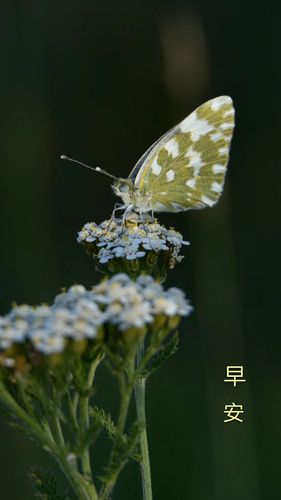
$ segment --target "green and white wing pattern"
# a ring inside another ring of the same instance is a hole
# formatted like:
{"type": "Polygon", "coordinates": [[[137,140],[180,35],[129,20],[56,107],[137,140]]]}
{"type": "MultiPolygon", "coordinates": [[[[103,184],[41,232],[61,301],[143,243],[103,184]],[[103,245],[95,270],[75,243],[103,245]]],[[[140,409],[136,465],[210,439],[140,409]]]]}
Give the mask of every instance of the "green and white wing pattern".
{"type": "Polygon", "coordinates": [[[139,189],[141,195],[148,198],[151,208],[155,211],[163,211],[174,212],[213,206],[218,200],[222,192],[229,155],[230,144],[232,137],[234,125],[234,110],[231,98],[227,96],[220,96],[203,104],[180,123],[168,132],[143,155],[143,163],[139,167],[139,161],[133,171],[135,179],[134,183],[139,189]]]}

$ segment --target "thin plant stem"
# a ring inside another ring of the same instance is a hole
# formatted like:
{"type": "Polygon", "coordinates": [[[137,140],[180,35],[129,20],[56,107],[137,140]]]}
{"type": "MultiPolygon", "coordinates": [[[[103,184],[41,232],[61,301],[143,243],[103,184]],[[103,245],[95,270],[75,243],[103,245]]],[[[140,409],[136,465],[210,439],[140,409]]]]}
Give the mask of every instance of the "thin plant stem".
{"type": "Polygon", "coordinates": [[[65,447],[64,437],[63,434],[59,418],[55,413],[52,418],[52,429],[53,435],[57,444],[59,448],[64,449],[65,447]]]}
{"type": "Polygon", "coordinates": [[[19,377],[17,378],[17,382],[19,389],[19,397],[22,404],[28,413],[30,415],[31,415],[36,418],[34,411],[34,407],[30,403],[27,393],[26,389],[24,386],[23,381],[21,377],[19,377]]]}
{"type": "MultiPolygon", "coordinates": [[[[91,364],[88,374],[86,388],[85,386],[86,395],[80,396],[79,401],[79,415],[80,429],[82,436],[86,434],[89,430],[89,393],[93,384],[95,373],[98,366],[103,356],[97,356],[91,364]]],[[[84,477],[85,477],[87,490],[93,496],[90,498],[97,498],[97,492],[94,484],[90,456],[90,448],[89,444],[85,444],[81,454],[81,464],[84,477]]]]}
{"type": "MultiPolygon", "coordinates": [[[[129,357],[127,360],[127,380],[123,373],[119,378],[120,394],[120,405],[118,418],[116,428],[116,434],[117,438],[112,448],[109,461],[109,467],[113,463],[118,444],[123,435],[126,423],[131,399],[133,387],[134,372],[135,362],[135,350],[129,357]]],[[[117,480],[119,474],[124,464],[123,460],[119,465],[110,479],[101,489],[99,496],[99,500],[107,500],[109,497],[117,480]]]]}
{"type": "MultiPolygon", "coordinates": [[[[80,430],[83,436],[88,431],[89,427],[89,400],[88,396],[80,396],[80,430]]],[[[83,473],[90,479],[92,475],[89,452],[89,446],[85,445],[81,455],[81,462],[83,473]]]]}
{"type": "Polygon", "coordinates": [[[63,449],[65,448],[65,444],[64,437],[59,417],[57,412],[57,408],[59,408],[61,403],[61,399],[54,385],[53,386],[53,400],[55,404],[56,407],[52,413],[51,420],[53,435],[57,444],[58,444],[59,448],[63,449]]]}
{"type": "Polygon", "coordinates": [[[61,468],[65,475],[69,480],[71,485],[79,500],[97,500],[97,494],[93,490],[89,492],[89,486],[85,480],[85,478],[79,473],[77,469],[64,454],[56,456],[56,458],[61,468]]]}
{"type": "MultiPolygon", "coordinates": [[[[140,374],[135,384],[135,391],[136,409],[138,420],[142,422],[143,426],[141,431],[139,440],[142,460],[141,461],[141,474],[142,478],[143,500],[152,500],[153,497],[152,492],[152,485],[149,452],[147,433],[146,422],[145,399],[145,394],[146,382],[145,378],[140,374]]],[[[137,354],[137,366],[141,366],[144,354],[144,341],[139,346],[137,354]]]]}
{"type": "MultiPolygon", "coordinates": [[[[67,403],[68,407],[69,417],[71,424],[73,433],[76,434],[78,430],[77,413],[77,406],[71,393],[69,389],[67,392],[66,398],[67,396],[67,403]]],[[[77,400],[77,393],[75,393],[76,398],[77,400]]]]}

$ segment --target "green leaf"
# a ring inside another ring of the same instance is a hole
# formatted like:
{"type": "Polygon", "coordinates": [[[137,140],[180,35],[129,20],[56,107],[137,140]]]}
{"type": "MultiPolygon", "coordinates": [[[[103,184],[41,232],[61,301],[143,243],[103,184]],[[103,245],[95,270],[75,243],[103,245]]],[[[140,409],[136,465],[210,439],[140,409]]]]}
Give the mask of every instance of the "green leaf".
{"type": "MultiPolygon", "coordinates": [[[[95,406],[90,408],[89,412],[91,417],[94,421],[96,426],[101,430],[105,431],[108,438],[112,441],[114,441],[116,437],[116,427],[112,419],[111,415],[107,413],[102,409],[95,406]]],[[[140,453],[134,453],[132,458],[140,463],[142,459],[140,453]]],[[[124,433],[120,439],[123,441],[125,445],[128,441],[128,436],[124,433]]]]}
{"type": "Polygon", "coordinates": [[[61,492],[57,485],[57,481],[55,476],[50,469],[45,469],[42,467],[33,467],[29,474],[35,494],[35,497],[42,500],[69,500],[70,498],[67,491],[61,492]]]}
{"type": "Polygon", "coordinates": [[[115,475],[119,474],[130,458],[136,459],[135,450],[138,443],[140,434],[144,426],[143,422],[136,421],[132,426],[130,431],[128,435],[127,434],[125,440],[123,435],[119,438],[115,444],[115,449],[109,466],[104,468],[102,476],[98,478],[104,483],[110,482],[115,475]]]}
{"type": "Polygon", "coordinates": [[[177,331],[166,343],[156,355],[152,357],[150,361],[142,373],[142,377],[148,378],[156,371],[168,360],[171,355],[175,353],[178,347],[179,339],[178,331],[177,331]]]}
{"type": "Polygon", "coordinates": [[[111,440],[115,437],[116,433],[116,428],[111,416],[111,415],[106,413],[103,409],[99,408],[96,406],[92,407],[90,407],[89,413],[95,424],[98,428],[105,431],[107,435],[111,440]]]}
{"type": "Polygon", "coordinates": [[[89,427],[86,432],[79,436],[77,447],[76,446],[74,451],[79,454],[86,447],[93,444],[97,438],[101,431],[105,431],[108,438],[113,441],[116,433],[116,429],[113,421],[110,414],[108,414],[102,409],[95,406],[89,408],[89,415],[91,419],[89,427]]]}

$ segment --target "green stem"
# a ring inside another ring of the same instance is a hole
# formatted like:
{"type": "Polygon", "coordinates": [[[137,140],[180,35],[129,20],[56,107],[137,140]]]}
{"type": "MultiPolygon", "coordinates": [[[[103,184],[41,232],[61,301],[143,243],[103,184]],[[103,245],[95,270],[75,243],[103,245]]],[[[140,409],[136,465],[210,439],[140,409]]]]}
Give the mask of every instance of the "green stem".
{"type": "Polygon", "coordinates": [[[30,402],[27,395],[26,388],[23,383],[23,380],[21,376],[20,375],[17,379],[17,384],[19,391],[18,390],[19,397],[19,401],[23,406],[26,410],[29,415],[36,418],[34,411],[34,408],[30,402]]]}
{"type": "Polygon", "coordinates": [[[90,492],[88,485],[84,478],[78,471],[75,465],[63,455],[57,454],[56,458],[62,470],[69,481],[71,485],[79,500],[97,500],[97,496],[95,492],[90,492]]]}
{"type": "Polygon", "coordinates": [[[78,431],[77,411],[77,407],[78,399],[79,397],[77,393],[74,394],[73,399],[70,390],[68,390],[67,393],[67,401],[69,414],[69,418],[71,423],[73,434],[76,435],[78,431]]]}
{"type": "Polygon", "coordinates": [[[63,434],[59,418],[58,417],[55,413],[54,416],[52,418],[52,429],[53,433],[56,443],[60,449],[64,449],[65,447],[64,437],[63,434]]]}
{"type": "MultiPolygon", "coordinates": [[[[57,444],[58,448],[63,449],[61,450],[65,449],[65,444],[63,432],[61,426],[60,420],[56,409],[60,409],[61,405],[61,399],[56,389],[55,385],[53,385],[53,399],[55,407],[52,412],[51,415],[50,419],[53,435],[57,444]]],[[[46,409],[46,407],[48,405],[44,405],[46,409]]]]}
{"type": "MultiPolygon", "coordinates": [[[[89,430],[89,395],[86,393],[89,393],[93,384],[93,382],[96,370],[103,356],[97,356],[91,365],[89,371],[87,379],[87,383],[85,389],[86,395],[80,396],[79,401],[79,415],[80,431],[82,436],[85,436],[89,430]]],[[[90,445],[85,443],[81,455],[81,464],[84,477],[85,477],[87,490],[93,499],[97,497],[97,492],[94,483],[92,473],[91,463],[90,456],[90,445]]]]}
{"type": "Polygon", "coordinates": [[[121,383],[121,399],[120,410],[117,425],[116,427],[117,435],[120,439],[121,438],[124,431],[125,426],[131,397],[132,392],[132,388],[129,384],[123,383],[121,383]]]}
{"type": "MultiPolygon", "coordinates": [[[[89,426],[89,400],[88,396],[80,396],[80,431],[83,437],[88,432],[89,426]]],[[[82,451],[81,456],[81,462],[83,473],[87,476],[89,480],[92,478],[92,474],[90,460],[89,449],[89,445],[85,444],[82,451]]]]}
{"type": "MultiPolygon", "coordinates": [[[[114,462],[119,443],[122,438],[124,432],[129,409],[132,394],[135,362],[135,351],[132,351],[129,356],[126,363],[127,373],[127,380],[123,373],[119,378],[120,392],[120,405],[119,414],[116,427],[116,440],[113,445],[110,456],[108,467],[109,469],[114,462]]],[[[103,486],[100,491],[99,498],[101,500],[108,500],[116,482],[119,474],[125,464],[123,461],[119,461],[119,465],[108,481],[103,486]]]]}
{"type": "MultiPolygon", "coordinates": [[[[140,447],[142,459],[141,464],[142,487],[143,491],[143,500],[152,500],[152,485],[149,452],[146,423],[145,398],[145,390],[146,382],[145,378],[140,374],[136,382],[135,387],[135,391],[136,409],[138,420],[143,423],[143,427],[140,434],[140,447]]],[[[141,366],[144,354],[144,341],[139,346],[137,354],[137,366],[141,366]]]]}

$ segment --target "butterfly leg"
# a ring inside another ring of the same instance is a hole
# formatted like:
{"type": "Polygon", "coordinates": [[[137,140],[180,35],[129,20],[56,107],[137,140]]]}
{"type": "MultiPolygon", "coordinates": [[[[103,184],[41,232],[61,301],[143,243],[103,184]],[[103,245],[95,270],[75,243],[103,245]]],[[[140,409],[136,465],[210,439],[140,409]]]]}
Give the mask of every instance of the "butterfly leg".
{"type": "Polygon", "coordinates": [[[108,232],[109,230],[111,225],[113,221],[114,219],[115,221],[115,212],[118,210],[122,210],[126,209],[126,205],[123,205],[117,202],[118,203],[115,203],[112,213],[110,217],[110,220],[107,229],[108,232]]]}
{"type": "Polygon", "coordinates": [[[126,207],[124,207],[125,209],[122,220],[122,233],[123,233],[125,221],[126,221],[126,216],[127,212],[131,211],[133,207],[133,206],[134,205],[130,204],[126,207]]]}
{"type": "Polygon", "coordinates": [[[144,217],[143,219],[143,214],[140,210],[139,212],[140,218],[141,219],[144,230],[146,233],[147,234],[148,234],[148,230],[146,225],[145,224],[144,217]]]}

